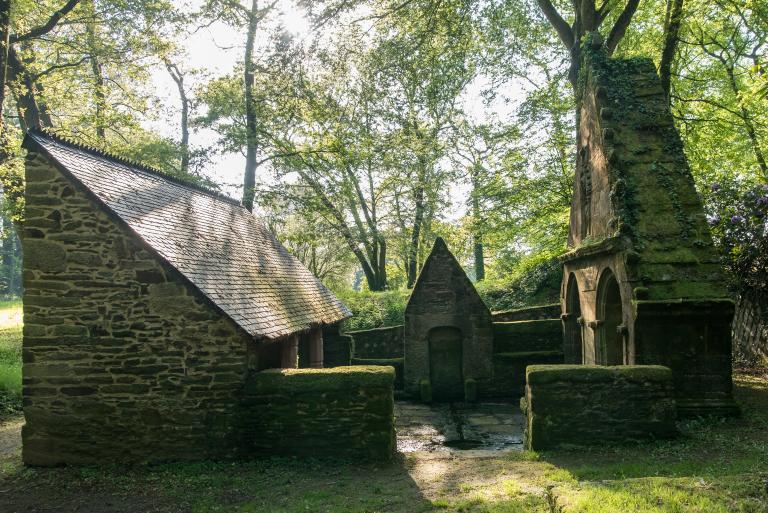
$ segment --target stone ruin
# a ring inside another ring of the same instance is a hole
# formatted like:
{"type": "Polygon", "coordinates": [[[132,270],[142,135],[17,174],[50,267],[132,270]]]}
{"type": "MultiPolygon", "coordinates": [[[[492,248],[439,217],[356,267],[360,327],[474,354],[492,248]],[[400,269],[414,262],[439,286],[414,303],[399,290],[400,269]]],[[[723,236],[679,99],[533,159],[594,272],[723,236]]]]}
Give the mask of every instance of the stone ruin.
{"type": "Polygon", "coordinates": [[[725,281],[700,200],[652,60],[647,59],[609,60],[596,37],[585,45],[578,117],[578,155],[568,243],[571,250],[560,258],[564,268],[561,294],[565,362],[606,365],[658,364],[672,368],[678,411],[682,415],[737,413],[731,394],[731,322],[735,308],[724,286],[725,281]]]}
{"type": "Polygon", "coordinates": [[[465,381],[470,380],[481,382],[490,380],[493,374],[493,335],[491,314],[471,282],[442,239],[438,238],[419,275],[405,310],[404,354],[405,358],[405,390],[416,395],[422,382],[430,382],[433,400],[463,400],[465,395],[465,381]]]}
{"type": "Polygon", "coordinates": [[[516,399],[524,394],[525,370],[528,365],[563,363],[561,322],[559,316],[559,304],[513,311],[491,313],[443,240],[438,238],[421,271],[405,311],[405,325],[349,332],[346,337],[335,338],[330,345],[339,353],[346,353],[337,346],[347,344],[349,356],[344,364],[393,366],[398,374],[394,385],[406,396],[435,402],[496,399],[516,399]]]}

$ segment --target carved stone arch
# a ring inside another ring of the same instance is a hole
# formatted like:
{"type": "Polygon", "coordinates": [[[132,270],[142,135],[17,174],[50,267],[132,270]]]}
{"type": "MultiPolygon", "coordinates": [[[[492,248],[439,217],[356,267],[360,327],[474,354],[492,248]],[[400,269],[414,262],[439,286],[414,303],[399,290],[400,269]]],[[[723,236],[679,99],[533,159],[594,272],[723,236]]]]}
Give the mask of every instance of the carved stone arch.
{"type": "Polygon", "coordinates": [[[602,271],[597,288],[596,321],[596,363],[604,365],[620,365],[626,363],[626,327],[623,320],[623,306],[621,294],[621,289],[614,273],[609,267],[602,271]]]}
{"type": "Polygon", "coordinates": [[[581,301],[578,282],[575,273],[570,273],[567,283],[565,293],[565,312],[562,317],[564,333],[564,359],[565,363],[580,364],[584,362],[583,334],[582,332],[583,322],[581,311],[581,301]]]}

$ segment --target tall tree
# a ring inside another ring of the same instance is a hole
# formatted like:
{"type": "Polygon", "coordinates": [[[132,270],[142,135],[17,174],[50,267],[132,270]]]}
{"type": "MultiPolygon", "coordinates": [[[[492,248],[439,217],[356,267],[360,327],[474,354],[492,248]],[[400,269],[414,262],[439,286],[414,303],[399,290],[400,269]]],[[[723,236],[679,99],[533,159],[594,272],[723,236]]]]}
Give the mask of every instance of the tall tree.
{"type": "Polygon", "coordinates": [[[573,0],[573,8],[570,14],[571,22],[567,22],[550,0],[537,0],[540,9],[556,32],[561,42],[570,53],[569,79],[574,89],[577,87],[578,76],[581,60],[581,45],[586,34],[599,31],[604,22],[608,19],[613,19],[613,23],[605,40],[605,48],[609,56],[613,54],[627,30],[641,0],[626,0],[626,3],[609,0],[605,0],[598,6],[595,0],[573,0]],[[623,7],[616,16],[617,7],[623,7]]]}
{"type": "Polygon", "coordinates": [[[680,33],[683,11],[683,0],[667,0],[667,4],[664,28],[664,40],[659,67],[659,73],[662,86],[667,99],[667,103],[670,103],[671,82],[672,68],[680,38],[680,33]]]}
{"type": "Polygon", "coordinates": [[[169,57],[164,57],[163,61],[167,71],[177,87],[181,106],[180,127],[180,151],[181,155],[180,170],[182,174],[188,174],[190,166],[190,113],[192,106],[192,102],[185,84],[185,75],[179,66],[171,61],[169,57]]]}
{"type": "Polygon", "coordinates": [[[242,75],[243,85],[243,96],[245,115],[245,149],[246,157],[243,182],[243,190],[242,203],[248,210],[253,210],[257,169],[259,165],[259,156],[261,143],[258,114],[259,108],[255,81],[257,74],[257,65],[254,54],[256,50],[257,36],[261,24],[274,10],[278,0],[273,0],[260,8],[258,0],[250,0],[247,5],[243,5],[239,0],[209,0],[204,11],[205,15],[223,20],[239,28],[244,28],[245,34],[242,75]]]}

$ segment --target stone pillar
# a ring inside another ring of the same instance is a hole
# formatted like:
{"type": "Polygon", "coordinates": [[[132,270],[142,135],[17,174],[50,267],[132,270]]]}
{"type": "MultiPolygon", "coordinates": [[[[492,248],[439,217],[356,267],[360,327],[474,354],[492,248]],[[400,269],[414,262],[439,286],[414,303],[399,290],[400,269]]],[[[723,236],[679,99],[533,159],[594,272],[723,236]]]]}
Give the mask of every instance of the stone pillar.
{"type": "Polygon", "coordinates": [[[281,342],[282,346],[281,357],[281,368],[298,368],[298,351],[299,335],[292,335],[281,342]]]}
{"type": "Polygon", "coordinates": [[[317,327],[312,329],[309,335],[309,367],[314,368],[323,368],[323,339],[322,328],[317,327]]]}

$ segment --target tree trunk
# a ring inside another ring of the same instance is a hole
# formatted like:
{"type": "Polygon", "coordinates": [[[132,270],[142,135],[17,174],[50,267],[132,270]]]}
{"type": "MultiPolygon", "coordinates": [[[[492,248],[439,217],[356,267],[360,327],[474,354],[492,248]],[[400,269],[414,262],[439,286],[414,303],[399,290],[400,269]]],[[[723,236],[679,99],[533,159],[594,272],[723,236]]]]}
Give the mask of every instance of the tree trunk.
{"type": "Polygon", "coordinates": [[[188,174],[190,161],[189,136],[189,118],[190,102],[185,89],[184,82],[184,76],[177,66],[166,60],[165,62],[166,68],[177,87],[181,103],[181,119],[180,123],[181,133],[180,147],[181,153],[181,166],[180,170],[182,174],[188,174]]]}
{"type": "Polygon", "coordinates": [[[477,165],[472,167],[471,175],[472,189],[471,193],[473,224],[473,248],[474,258],[475,278],[478,282],[484,280],[485,276],[484,259],[484,249],[481,229],[479,192],[478,188],[479,178],[478,174],[479,170],[477,165]]]}
{"type": "Polygon", "coordinates": [[[94,95],[95,113],[94,118],[95,132],[98,140],[103,143],[106,137],[105,130],[106,123],[105,118],[105,114],[107,106],[103,69],[99,57],[98,38],[95,16],[96,9],[94,0],[90,0],[83,6],[87,9],[90,19],[85,23],[86,37],[90,64],[94,87],[94,95]]]}
{"type": "Polygon", "coordinates": [[[417,186],[414,197],[415,201],[415,210],[414,221],[411,233],[411,238],[409,246],[407,266],[407,287],[410,288],[414,287],[418,272],[418,252],[422,225],[424,217],[424,212],[425,208],[424,201],[425,192],[424,187],[423,178],[420,178],[420,182],[417,186]]]}
{"type": "Polygon", "coordinates": [[[682,16],[683,0],[667,0],[667,8],[665,21],[664,42],[659,70],[660,78],[668,106],[670,102],[672,66],[675,58],[677,46],[679,42],[679,35],[682,16]]]}
{"type": "Polygon", "coordinates": [[[18,105],[21,115],[20,119],[23,129],[28,130],[28,129],[48,127],[52,126],[52,121],[43,103],[38,100],[38,96],[42,90],[42,86],[35,82],[22,61],[13,47],[9,45],[8,54],[8,75],[9,83],[21,82],[20,87],[15,92],[18,105]]]}
{"type": "Polygon", "coordinates": [[[4,117],[5,96],[7,79],[10,27],[10,18],[11,0],[0,0],[0,165],[4,165],[9,155],[9,149],[4,117]]]}
{"type": "Polygon", "coordinates": [[[243,205],[252,212],[254,204],[256,171],[257,167],[257,121],[254,95],[255,65],[253,61],[253,54],[258,21],[258,0],[253,0],[249,16],[245,52],[244,65],[246,125],[246,160],[244,178],[243,205]]]}

